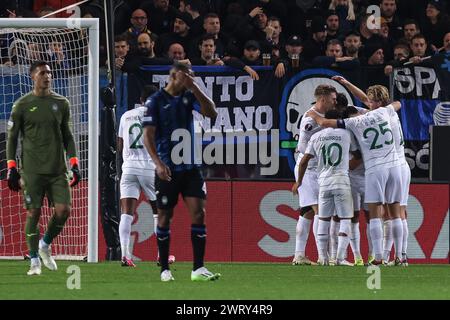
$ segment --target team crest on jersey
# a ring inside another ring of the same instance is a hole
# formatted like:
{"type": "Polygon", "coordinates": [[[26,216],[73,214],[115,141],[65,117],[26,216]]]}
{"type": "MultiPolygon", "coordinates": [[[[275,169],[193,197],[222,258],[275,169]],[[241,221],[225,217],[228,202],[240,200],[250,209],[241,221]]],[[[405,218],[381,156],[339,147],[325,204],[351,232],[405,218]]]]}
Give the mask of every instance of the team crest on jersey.
{"type": "Polygon", "coordinates": [[[308,124],[305,125],[305,131],[311,131],[313,127],[312,126],[312,125],[308,123],[308,124]]]}
{"type": "Polygon", "coordinates": [[[25,195],[25,200],[27,204],[31,204],[32,200],[30,195],[28,194],[25,195]]]}
{"type": "Polygon", "coordinates": [[[58,108],[57,104],[53,104],[52,108],[55,113],[58,109],[58,108]]]}
{"type": "Polygon", "coordinates": [[[187,97],[183,97],[182,101],[184,105],[186,105],[190,102],[189,101],[187,97]]]}

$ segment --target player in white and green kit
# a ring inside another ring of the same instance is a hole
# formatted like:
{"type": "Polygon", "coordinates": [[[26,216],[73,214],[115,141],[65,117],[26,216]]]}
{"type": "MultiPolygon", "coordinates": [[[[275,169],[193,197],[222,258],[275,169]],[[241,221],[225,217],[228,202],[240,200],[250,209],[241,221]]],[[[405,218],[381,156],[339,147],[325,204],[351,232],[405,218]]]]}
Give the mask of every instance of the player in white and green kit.
{"type": "Polygon", "coordinates": [[[16,192],[23,188],[23,195],[27,212],[25,231],[27,243],[31,260],[31,267],[27,275],[39,275],[41,271],[40,255],[46,267],[51,270],[56,270],[57,266],[51,255],[50,245],[55,237],[61,232],[70,214],[71,206],[71,198],[66,163],[68,157],[74,177],[70,182],[70,186],[75,186],[80,180],[75,144],[70,127],[70,104],[67,99],[51,90],[52,72],[47,62],[37,61],[30,66],[30,75],[33,82],[33,90],[16,101],[13,106],[8,126],[7,155],[8,171],[8,187],[16,192]],[[44,237],[39,242],[39,221],[44,195],[48,198],[49,202],[55,209],[49,221],[44,237]],[[21,157],[20,175],[15,161],[19,137],[22,151],[21,157]]]}
{"type": "MultiPolygon", "coordinates": [[[[336,265],[342,265],[353,266],[353,264],[345,260],[345,256],[349,242],[351,227],[351,219],[353,216],[353,206],[350,182],[348,173],[349,169],[349,153],[352,152],[355,156],[359,157],[355,141],[352,134],[348,130],[340,129],[326,128],[312,135],[300,164],[297,185],[301,185],[310,159],[317,158],[317,169],[319,189],[318,208],[319,224],[318,222],[317,238],[319,258],[318,262],[322,265],[329,265],[328,251],[329,231],[331,218],[335,211],[340,220],[340,224],[338,240],[336,265]]],[[[328,119],[336,119],[341,116],[338,111],[334,110],[330,110],[324,115],[328,119]]]]}

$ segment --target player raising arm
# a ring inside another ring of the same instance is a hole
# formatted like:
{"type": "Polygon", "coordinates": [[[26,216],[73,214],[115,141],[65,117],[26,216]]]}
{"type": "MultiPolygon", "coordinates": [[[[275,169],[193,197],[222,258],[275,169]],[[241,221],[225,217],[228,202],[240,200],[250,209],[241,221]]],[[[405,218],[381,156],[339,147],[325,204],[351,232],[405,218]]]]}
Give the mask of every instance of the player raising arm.
{"type": "MultiPolygon", "coordinates": [[[[394,102],[383,108],[387,104],[389,96],[387,88],[380,86],[373,86],[368,89],[368,99],[367,103],[371,111],[357,117],[341,120],[325,119],[316,114],[309,112],[309,116],[313,117],[319,125],[324,127],[345,128],[353,132],[360,145],[366,171],[365,182],[365,202],[369,205],[370,228],[371,239],[375,257],[373,264],[382,264],[382,242],[383,236],[382,219],[382,204],[387,203],[393,219],[400,218],[400,202],[402,197],[400,160],[396,151],[391,123],[391,119],[395,117],[396,111],[401,108],[400,102],[394,102]]],[[[397,256],[401,261],[403,229],[401,224],[393,228],[394,242],[397,256]]]]}
{"type": "Polygon", "coordinates": [[[30,67],[30,75],[33,82],[33,90],[20,98],[14,103],[8,125],[7,157],[8,173],[7,177],[9,189],[16,191],[23,189],[24,205],[27,210],[25,229],[26,240],[31,260],[31,266],[28,275],[41,275],[41,265],[38,254],[40,255],[46,267],[51,270],[57,270],[57,266],[51,255],[50,245],[55,237],[61,232],[70,214],[71,206],[71,197],[69,185],[73,188],[81,179],[73,136],[70,127],[70,104],[67,99],[51,90],[52,72],[48,63],[43,61],[36,61],[30,67]],[[54,207],[54,212],[49,221],[43,238],[39,241],[39,221],[43,199],[46,194],[50,205],[54,207]],[[20,175],[15,160],[19,138],[19,134],[22,148],[20,175]],[[73,177],[69,184],[67,175],[66,156],[69,160],[73,177]]]}

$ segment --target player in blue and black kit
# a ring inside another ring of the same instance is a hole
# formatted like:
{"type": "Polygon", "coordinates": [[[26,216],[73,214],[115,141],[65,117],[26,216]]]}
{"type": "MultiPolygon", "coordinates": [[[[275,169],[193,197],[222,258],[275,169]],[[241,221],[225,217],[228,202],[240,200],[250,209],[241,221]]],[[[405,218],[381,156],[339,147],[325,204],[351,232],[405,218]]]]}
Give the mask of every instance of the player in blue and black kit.
{"type": "MultiPolygon", "coordinates": [[[[198,165],[194,164],[193,157],[182,162],[174,161],[171,156],[172,150],[179,141],[172,141],[172,134],[176,131],[186,130],[191,133],[192,138],[193,117],[192,113],[196,105],[200,106],[198,111],[204,116],[213,118],[217,116],[214,102],[203,93],[194,81],[193,72],[188,65],[177,63],[171,67],[167,86],[161,89],[149,98],[145,105],[147,109],[144,114],[143,122],[144,128],[144,144],[156,166],[155,188],[157,195],[158,220],[157,237],[161,267],[161,281],[174,281],[168,262],[170,239],[170,222],[173,215],[173,208],[177,205],[178,195],[181,193],[190,213],[192,222],[191,231],[191,237],[193,249],[194,263],[191,280],[196,281],[209,281],[218,279],[221,274],[213,274],[204,267],[204,258],[206,242],[205,210],[206,194],[206,186],[198,165]]],[[[192,156],[195,151],[189,146],[192,156]]]]}

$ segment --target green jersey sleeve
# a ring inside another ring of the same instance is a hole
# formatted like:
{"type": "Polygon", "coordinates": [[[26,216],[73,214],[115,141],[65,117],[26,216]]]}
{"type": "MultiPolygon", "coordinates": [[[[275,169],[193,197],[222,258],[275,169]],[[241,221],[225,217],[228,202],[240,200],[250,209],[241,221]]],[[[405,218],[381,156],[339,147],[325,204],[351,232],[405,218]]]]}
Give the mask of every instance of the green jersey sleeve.
{"type": "Polygon", "coordinates": [[[61,124],[61,130],[63,141],[64,146],[66,151],[66,154],[68,158],[77,157],[75,143],[72,132],[71,127],[72,125],[70,111],[70,103],[67,99],[65,102],[65,108],[62,121],[61,124]]]}
{"type": "Polygon", "coordinates": [[[19,105],[15,103],[12,108],[12,109],[8,123],[8,136],[6,150],[7,148],[7,160],[16,160],[16,154],[19,136],[21,131],[22,131],[23,121],[21,110],[19,105]]]}

